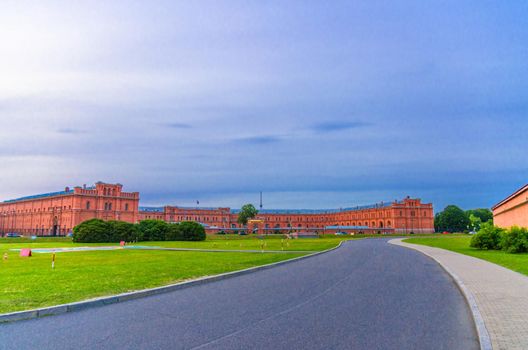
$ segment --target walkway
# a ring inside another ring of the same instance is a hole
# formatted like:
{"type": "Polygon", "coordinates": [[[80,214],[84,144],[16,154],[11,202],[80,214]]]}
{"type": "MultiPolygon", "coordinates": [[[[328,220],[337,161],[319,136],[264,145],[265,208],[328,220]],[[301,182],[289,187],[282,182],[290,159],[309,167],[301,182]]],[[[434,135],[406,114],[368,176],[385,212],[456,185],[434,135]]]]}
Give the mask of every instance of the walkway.
{"type": "Polygon", "coordinates": [[[437,248],[401,242],[401,238],[389,241],[394,244],[410,247],[426,254],[433,258],[458,277],[473,296],[491,340],[491,344],[495,350],[512,349],[528,349],[528,277],[495,264],[476,258],[437,248]]]}

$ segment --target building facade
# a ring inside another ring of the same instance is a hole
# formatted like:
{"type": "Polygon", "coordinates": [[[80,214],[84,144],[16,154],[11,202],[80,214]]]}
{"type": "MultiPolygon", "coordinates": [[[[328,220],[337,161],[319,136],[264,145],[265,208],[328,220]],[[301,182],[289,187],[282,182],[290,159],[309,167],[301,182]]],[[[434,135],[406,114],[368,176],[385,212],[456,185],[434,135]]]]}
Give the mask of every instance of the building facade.
{"type": "Polygon", "coordinates": [[[92,187],[80,186],[71,189],[67,187],[63,191],[36,195],[0,202],[0,233],[14,232],[22,234],[43,235],[63,235],[71,231],[75,226],[84,221],[94,218],[99,218],[105,220],[120,220],[134,223],[139,220],[139,192],[122,192],[122,184],[108,184],[99,182],[92,187]]]}
{"type": "MultiPolygon", "coordinates": [[[[248,230],[263,233],[267,233],[291,231],[302,231],[333,232],[339,231],[359,233],[359,232],[368,233],[378,232],[385,233],[434,233],[434,218],[433,207],[431,203],[422,203],[420,199],[413,199],[408,197],[401,201],[397,201],[342,209],[331,210],[260,210],[258,215],[248,226],[248,230]]],[[[166,206],[164,207],[140,207],[139,213],[140,220],[151,219],[163,220],[167,222],[194,221],[202,223],[206,228],[207,232],[238,230],[244,229],[237,221],[239,210],[227,208],[207,208],[166,206]]]]}
{"type": "Polygon", "coordinates": [[[340,231],[350,233],[434,233],[434,217],[432,204],[422,202],[418,199],[408,197],[400,201],[388,202],[342,209],[316,210],[260,210],[258,215],[245,227],[237,223],[239,210],[222,207],[215,208],[170,206],[156,207],[139,207],[139,192],[122,192],[122,184],[110,184],[99,182],[95,186],[67,188],[63,191],[31,196],[0,202],[0,233],[15,232],[23,234],[42,235],[62,235],[70,232],[79,223],[94,218],[106,220],[120,220],[133,223],[149,219],[163,220],[170,223],[185,221],[194,221],[203,224],[208,233],[223,231],[227,232],[243,230],[262,233],[297,232],[308,232],[331,233],[340,231]]]}
{"type": "Polygon", "coordinates": [[[494,223],[496,225],[503,228],[509,228],[513,226],[528,227],[528,184],[527,184],[494,206],[492,207],[494,223]]]}

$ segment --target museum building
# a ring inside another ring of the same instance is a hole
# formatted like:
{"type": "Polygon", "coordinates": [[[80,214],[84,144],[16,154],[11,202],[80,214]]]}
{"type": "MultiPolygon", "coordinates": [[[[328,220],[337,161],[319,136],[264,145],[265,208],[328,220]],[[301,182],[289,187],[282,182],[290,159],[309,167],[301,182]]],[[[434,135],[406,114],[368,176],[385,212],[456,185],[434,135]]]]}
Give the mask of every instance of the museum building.
{"type": "Polygon", "coordinates": [[[432,203],[422,203],[420,199],[408,197],[400,201],[385,202],[369,205],[338,209],[307,210],[297,209],[262,209],[254,219],[245,227],[237,223],[239,210],[230,208],[165,206],[161,207],[139,207],[139,192],[122,192],[122,184],[110,184],[99,182],[92,187],[80,186],[71,189],[67,187],[64,191],[31,196],[0,202],[0,233],[12,232],[35,235],[63,235],[70,232],[79,223],[94,218],[106,220],[120,220],[133,223],[149,219],[163,220],[170,223],[185,221],[193,221],[201,223],[208,233],[223,232],[238,232],[242,230],[261,233],[296,232],[307,232],[332,233],[336,232],[355,233],[434,233],[434,218],[432,203]]]}
{"type": "Polygon", "coordinates": [[[509,228],[513,226],[526,227],[528,228],[528,183],[503,200],[492,207],[494,224],[502,228],[509,228]]]}

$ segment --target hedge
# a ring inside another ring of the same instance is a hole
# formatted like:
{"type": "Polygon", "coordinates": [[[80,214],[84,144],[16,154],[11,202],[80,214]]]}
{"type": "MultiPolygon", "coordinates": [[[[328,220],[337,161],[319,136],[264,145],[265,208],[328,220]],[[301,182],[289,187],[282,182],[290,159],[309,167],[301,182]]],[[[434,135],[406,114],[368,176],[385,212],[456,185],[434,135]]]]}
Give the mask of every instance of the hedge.
{"type": "Polygon", "coordinates": [[[162,241],[166,240],[177,241],[201,241],[206,239],[205,228],[197,222],[183,222],[176,224],[169,224],[160,220],[145,220],[136,224],[120,221],[105,221],[98,219],[91,219],[76,226],[73,230],[73,242],[96,243],[110,243],[124,241],[128,242],[135,241],[162,241]]]}
{"type": "Polygon", "coordinates": [[[509,253],[521,253],[528,252],[528,229],[514,226],[509,229],[503,229],[486,222],[481,227],[477,234],[472,237],[470,244],[470,246],[478,249],[499,250],[503,250],[509,253]]]}

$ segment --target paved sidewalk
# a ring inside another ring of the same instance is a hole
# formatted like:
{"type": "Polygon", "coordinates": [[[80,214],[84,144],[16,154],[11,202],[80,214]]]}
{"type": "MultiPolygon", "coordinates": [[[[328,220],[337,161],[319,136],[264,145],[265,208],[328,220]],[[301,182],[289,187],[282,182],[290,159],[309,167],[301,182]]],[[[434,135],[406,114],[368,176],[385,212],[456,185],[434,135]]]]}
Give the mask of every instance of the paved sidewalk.
{"type": "Polygon", "coordinates": [[[394,239],[389,243],[415,249],[431,257],[441,264],[452,274],[461,281],[466,290],[470,292],[469,299],[473,297],[481,315],[490,338],[492,347],[496,350],[509,349],[528,349],[528,277],[495,264],[476,258],[437,248],[420,245],[405,243],[400,239],[394,239]]]}

